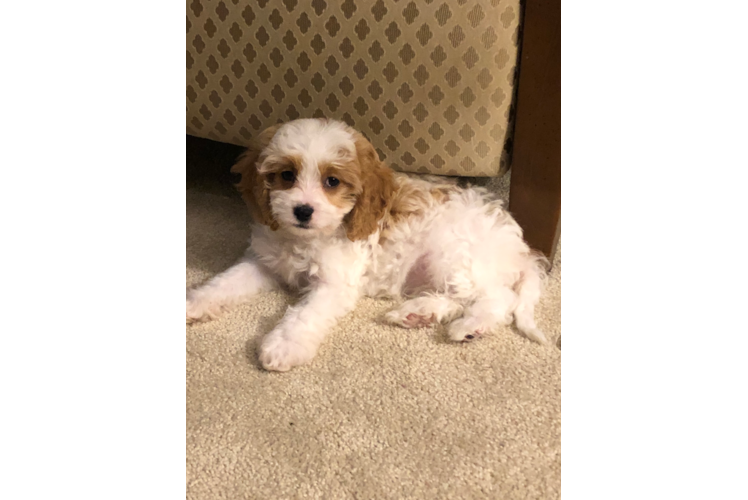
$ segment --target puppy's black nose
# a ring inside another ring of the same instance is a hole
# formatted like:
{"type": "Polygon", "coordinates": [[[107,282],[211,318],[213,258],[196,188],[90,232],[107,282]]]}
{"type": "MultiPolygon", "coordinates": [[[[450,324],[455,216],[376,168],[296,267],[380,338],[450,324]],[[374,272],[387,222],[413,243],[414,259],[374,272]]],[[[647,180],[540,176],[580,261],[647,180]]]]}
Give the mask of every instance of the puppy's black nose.
{"type": "Polygon", "coordinates": [[[314,211],[314,208],[307,204],[301,205],[296,206],[293,210],[294,215],[300,223],[304,223],[309,221],[314,211]]]}

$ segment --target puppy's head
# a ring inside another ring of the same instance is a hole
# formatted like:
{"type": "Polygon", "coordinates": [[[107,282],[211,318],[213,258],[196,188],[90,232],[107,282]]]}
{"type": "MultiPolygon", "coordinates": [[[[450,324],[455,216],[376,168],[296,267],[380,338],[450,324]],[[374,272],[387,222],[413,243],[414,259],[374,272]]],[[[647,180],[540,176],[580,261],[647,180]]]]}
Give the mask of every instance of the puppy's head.
{"type": "Polygon", "coordinates": [[[243,175],[238,187],[255,220],[275,230],[280,229],[302,237],[328,235],[343,227],[349,239],[355,241],[366,237],[376,231],[378,222],[384,215],[393,191],[394,184],[391,170],[381,163],[372,145],[360,134],[341,122],[315,119],[302,119],[269,128],[260,134],[232,170],[243,175]]]}

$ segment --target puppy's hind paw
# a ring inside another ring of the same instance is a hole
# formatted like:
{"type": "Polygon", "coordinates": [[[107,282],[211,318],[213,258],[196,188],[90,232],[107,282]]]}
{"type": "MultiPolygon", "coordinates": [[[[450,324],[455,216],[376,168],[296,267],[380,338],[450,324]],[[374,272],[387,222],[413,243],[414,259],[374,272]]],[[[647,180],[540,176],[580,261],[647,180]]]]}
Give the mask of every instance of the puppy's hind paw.
{"type": "Polygon", "coordinates": [[[460,318],[449,324],[448,331],[448,336],[450,340],[457,342],[469,342],[481,337],[488,331],[488,328],[473,318],[460,318]]]}
{"type": "Polygon", "coordinates": [[[406,328],[418,328],[427,327],[443,321],[451,319],[462,313],[463,307],[458,303],[448,298],[439,296],[425,296],[409,300],[385,314],[384,318],[388,323],[400,326],[406,328]]]}
{"type": "Polygon", "coordinates": [[[408,313],[404,314],[400,309],[396,309],[385,314],[385,319],[388,323],[406,328],[418,328],[430,326],[436,322],[435,314],[425,315],[420,315],[416,313],[408,313]]]}

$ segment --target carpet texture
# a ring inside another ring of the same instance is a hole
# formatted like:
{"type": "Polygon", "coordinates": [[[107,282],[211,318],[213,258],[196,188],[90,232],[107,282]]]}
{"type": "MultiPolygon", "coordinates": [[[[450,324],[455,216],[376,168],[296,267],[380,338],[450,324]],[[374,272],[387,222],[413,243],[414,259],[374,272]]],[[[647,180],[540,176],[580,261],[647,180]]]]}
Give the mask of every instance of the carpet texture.
{"type": "MultiPolygon", "coordinates": [[[[259,339],[276,324],[293,298],[279,292],[265,294],[211,322],[187,326],[187,498],[192,499],[273,499],[298,498],[351,499],[458,498],[545,499],[560,498],[560,264],[560,248],[535,318],[551,342],[543,347],[521,337],[512,326],[470,344],[449,344],[441,327],[406,330],[382,324],[380,318],[395,302],[366,299],[334,329],[311,364],[285,373],[267,373],[259,367],[256,351],[259,339]]],[[[187,189],[187,286],[195,286],[231,265],[243,253],[249,235],[247,210],[238,196],[201,189],[187,189]]],[[[509,179],[505,176],[490,186],[506,199],[509,179]]]]}

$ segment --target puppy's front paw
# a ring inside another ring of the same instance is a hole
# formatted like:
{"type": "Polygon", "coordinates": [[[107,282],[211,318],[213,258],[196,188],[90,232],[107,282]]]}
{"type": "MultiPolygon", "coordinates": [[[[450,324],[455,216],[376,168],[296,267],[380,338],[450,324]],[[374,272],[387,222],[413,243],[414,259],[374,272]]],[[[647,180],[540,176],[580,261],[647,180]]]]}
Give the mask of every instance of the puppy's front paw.
{"type": "Polygon", "coordinates": [[[186,300],[186,323],[189,324],[201,321],[207,321],[216,318],[221,312],[221,307],[206,300],[188,293],[186,300]]]}
{"type": "Polygon", "coordinates": [[[200,321],[203,317],[202,308],[198,305],[196,301],[186,298],[186,324],[191,324],[195,322],[200,321]]]}
{"type": "Polygon", "coordinates": [[[283,372],[287,371],[296,366],[302,365],[310,362],[316,353],[315,349],[296,340],[290,339],[282,335],[271,332],[265,339],[260,347],[259,358],[261,364],[266,370],[283,372]]]}

